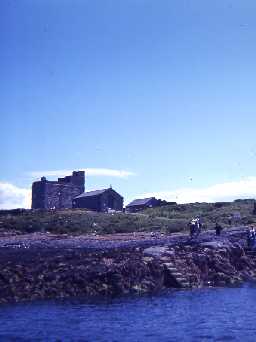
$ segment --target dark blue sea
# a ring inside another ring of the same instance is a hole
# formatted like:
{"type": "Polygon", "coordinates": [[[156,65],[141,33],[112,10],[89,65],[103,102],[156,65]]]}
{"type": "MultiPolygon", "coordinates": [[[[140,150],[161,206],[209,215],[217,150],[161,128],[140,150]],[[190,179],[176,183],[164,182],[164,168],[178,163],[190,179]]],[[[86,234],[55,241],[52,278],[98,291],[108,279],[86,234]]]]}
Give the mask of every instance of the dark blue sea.
{"type": "Polygon", "coordinates": [[[207,341],[223,341],[256,342],[256,287],[248,285],[240,288],[225,288],[182,291],[170,291],[154,297],[126,298],[105,301],[99,300],[92,302],[81,300],[51,301],[43,301],[31,303],[6,305],[0,306],[0,341],[70,341],[105,342],[139,342],[143,341],[152,342],[207,341]]]}

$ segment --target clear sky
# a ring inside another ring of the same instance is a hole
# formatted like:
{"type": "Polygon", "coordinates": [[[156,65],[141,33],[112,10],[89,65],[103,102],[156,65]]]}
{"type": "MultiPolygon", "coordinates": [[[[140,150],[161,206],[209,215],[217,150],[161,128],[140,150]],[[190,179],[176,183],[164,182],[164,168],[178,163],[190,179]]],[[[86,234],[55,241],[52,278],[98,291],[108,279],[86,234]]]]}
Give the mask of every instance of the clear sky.
{"type": "Polygon", "coordinates": [[[1,130],[0,207],[22,206],[32,182],[41,175],[53,179],[65,171],[89,168],[86,186],[88,190],[107,187],[111,184],[127,201],[139,196],[153,194],[182,202],[254,196],[256,189],[255,167],[256,163],[256,141],[255,137],[256,117],[255,103],[256,57],[256,0],[128,0],[124,1],[116,0],[2,0],[0,4],[0,96],[1,130]]]}

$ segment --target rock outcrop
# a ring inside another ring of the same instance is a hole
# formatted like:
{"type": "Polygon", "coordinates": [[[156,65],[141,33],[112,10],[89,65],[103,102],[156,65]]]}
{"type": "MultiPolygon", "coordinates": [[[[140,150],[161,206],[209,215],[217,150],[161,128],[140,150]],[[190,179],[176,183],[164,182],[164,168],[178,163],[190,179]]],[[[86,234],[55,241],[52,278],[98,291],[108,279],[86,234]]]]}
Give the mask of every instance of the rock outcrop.
{"type": "Polygon", "coordinates": [[[41,245],[35,244],[30,245],[20,242],[0,242],[0,303],[8,302],[49,298],[108,296],[147,293],[153,293],[168,288],[190,288],[208,286],[229,286],[256,279],[256,256],[254,252],[246,250],[246,229],[239,229],[228,232],[218,239],[212,234],[204,234],[196,241],[191,240],[184,236],[178,239],[168,237],[165,241],[153,239],[145,245],[143,241],[131,245],[106,248],[91,249],[80,244],[77,247],[63,244],[62,249],[58,244],[49,246],[45,243],[41,245]]]}

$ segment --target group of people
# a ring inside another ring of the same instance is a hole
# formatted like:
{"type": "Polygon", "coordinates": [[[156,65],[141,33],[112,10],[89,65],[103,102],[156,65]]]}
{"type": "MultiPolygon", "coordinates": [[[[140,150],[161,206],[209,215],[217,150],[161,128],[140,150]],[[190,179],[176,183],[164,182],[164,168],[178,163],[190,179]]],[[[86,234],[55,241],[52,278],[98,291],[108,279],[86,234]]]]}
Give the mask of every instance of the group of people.
{"type": "Polygon", "coordinates": [[[200,234],[202,227],[202,223],[200,218],[199,217],[195,217],[197,218],[193,218],[190,222],[189,224],[190,232],[190,236],[191,238],[196,237],[200,234]]]}
{"type": "MultiPolygon", "coordinates": [[[[199,237],[198,236],[201,232],[203,225],[201,221],[200,217],[196,217],[191,220],[188,225],[190,230],[190,236],[191,238],[195,237],[199,237]]],[[[223,228],[218,222],[215,226],[216,236],[220,236],[221,232],[223,228]]],[[[256,234],[255,237],[256,239],[256,234]]]]}
{"type": "Polygon", "coordinates": [[[256,231],[254,227],[253,226],[249,228],[248,227],[247,236],[247,243],[249,248],[252,249],[256,249],[256,231]]]}

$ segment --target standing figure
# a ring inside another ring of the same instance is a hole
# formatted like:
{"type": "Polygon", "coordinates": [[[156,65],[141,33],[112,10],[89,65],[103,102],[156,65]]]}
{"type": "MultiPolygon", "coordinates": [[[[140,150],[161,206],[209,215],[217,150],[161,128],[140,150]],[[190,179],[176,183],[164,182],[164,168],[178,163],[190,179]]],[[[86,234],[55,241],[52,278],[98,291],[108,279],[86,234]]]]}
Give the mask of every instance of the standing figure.
{"type": "Polygon", "coordinates": [[[251,229],[251,247],[254,251],[256,248],[256,232],[254,226],[252,226],[251,229]]]}
{"type": "Polygon", "coordinates": [[[255,247],[255,244],[256,236],[254,227],[250,227],[249,229],[248,227],[247,234],[247,242],[248,248],[253,249],[251,248],[255,247]]]}
{"type": "Polygon", "coordinates": [[[190,236],[192,239],[195,235],[198,236],[199,232],[199,225],[197,219],[192,219],[189,224],[190,232],[190,236]]]}
{"type": "Polygon", "coordinates": [[[221,225],[217,223],[216,224],[215,226],[216,236],[220,236],[221,232],[222,228],[223,229],[221,225]]]}
{"type": "Polygon", "coordinates": [[[202,227],[202,223],[200,217],[197,217],[196,220],[196,236],[198,236],[201,232],[202,227]]]}

